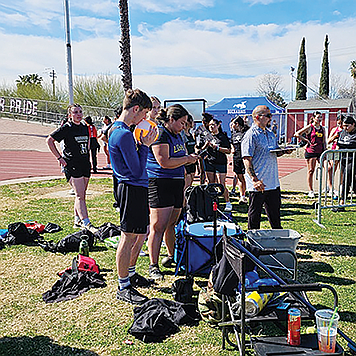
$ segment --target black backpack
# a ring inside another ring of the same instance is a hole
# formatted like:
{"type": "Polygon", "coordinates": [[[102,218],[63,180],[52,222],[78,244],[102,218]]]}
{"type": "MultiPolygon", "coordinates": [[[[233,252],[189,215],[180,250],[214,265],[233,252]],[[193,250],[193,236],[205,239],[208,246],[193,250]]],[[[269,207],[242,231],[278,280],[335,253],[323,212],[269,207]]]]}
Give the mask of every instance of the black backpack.
{"type": "Polygon", "coordinates": [[[206,192],[207,185],[199,185],[197,186],[192,186],[188,187],[185,191],[185,195],[187,202],[186,209],[187,217],[187,221],[189,224],[198,222],[202,222],[213,221],[213,200],[211,196],[206,192]]]}
{"type": "Polygon", "coordinates": [[[20,222],[16,222],[8,225],[8,231],[7,236],[2,240],[6,244],[13,245],[24,244],[33,243],[34,241],[35,240],[39,238],[39,234],[36,230],[30,229],[27,228],[24,223],[20,222]]]}
{"type": "Polygon", "coordinates": [[[95,237],[93,233],[88,230],[84,229],[68,235],[62,239],[57,243],[55,243],[52,241],[46,241],[42,239],[37,243],[46,251],[52,252],[54,253],[58,252],[64,254],[68,252],[79,252],[79,247],[81,242],[84,236],[88,240],[89,250],[91,251],[94,245],[95,237]]]}
{"type": "Polygon", "coordinates": [[[183,278],[177,280],[173,282],[171,289],[172,295],[175,301],[183,303],[192,303],[193,301],[193,278],[183,278]]]}
{"type": "Polygon", "coordinates": [[[107,238],[116,236],[120,236],[121,232],[119,226],[116,225],[110,222],[106,222],[99,227],[97,232],[95,232],[95,238],[96,236],[97,240],[102,241],[107,238]]]}

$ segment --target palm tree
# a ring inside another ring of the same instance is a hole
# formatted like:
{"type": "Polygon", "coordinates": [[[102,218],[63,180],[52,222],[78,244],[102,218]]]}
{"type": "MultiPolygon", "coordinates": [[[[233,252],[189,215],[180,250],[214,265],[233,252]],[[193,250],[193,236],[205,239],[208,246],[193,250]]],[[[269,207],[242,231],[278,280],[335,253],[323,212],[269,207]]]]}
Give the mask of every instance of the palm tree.
{"type": "Polygon", "coordinates": [[[356,81],[356,60],[352,60],[354,61],[351,61],[350,66],[351,77],[356,81]]]}
{"type": "Polygon", "coordinates": [[[121,63],[118,68],[122,71],[122,82],[125,93],[128,89],[132,89],[132,84],[131,61],[131,55],[130,50],[131,52],[130,37],[130,30],[128,10],[128,0],[119,0],[120,23],[121,31],[120,47],[121,59],[121,63]]]}
{"type": "Polygon", "coordinates": [[[43,78],[37,74],[29,74],[25,75],[19,75],[19,79],[16,80],[16,82],[17,86],[22,85],[32,85],[41,86],[42,84],[43,78]]]}

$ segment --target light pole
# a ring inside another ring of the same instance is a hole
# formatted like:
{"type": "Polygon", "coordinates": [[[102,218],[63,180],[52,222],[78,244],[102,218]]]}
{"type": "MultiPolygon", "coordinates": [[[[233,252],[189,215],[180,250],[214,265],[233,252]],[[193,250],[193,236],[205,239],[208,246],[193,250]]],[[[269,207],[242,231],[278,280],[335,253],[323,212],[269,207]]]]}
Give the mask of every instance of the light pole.
{"type": "Polygon", "coordinates": [[[66,44],[67,52],[66,50],[67,64],[68,88],[69,90],[69,103],[70,105],[74,103],[73,88],[73,75],[71,50],[70,33],[69,9],[69,2],[68,0],[64,0],[65,20],[66,40],[66,44]]]}
{"type": "Polygon", "coordinates": [[[295,69],[292,65],[290,69],[291,80],[290,99],[291,103],[293,100],[293,73],[295,70],[295,69]]]}

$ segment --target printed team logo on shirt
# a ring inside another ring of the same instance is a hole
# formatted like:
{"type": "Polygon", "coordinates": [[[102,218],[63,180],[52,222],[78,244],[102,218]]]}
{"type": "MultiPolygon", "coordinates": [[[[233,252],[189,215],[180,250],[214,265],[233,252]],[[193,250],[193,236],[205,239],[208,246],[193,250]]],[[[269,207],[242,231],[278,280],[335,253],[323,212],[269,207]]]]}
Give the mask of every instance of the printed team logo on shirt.
{"type": "Polygon", "coordinates": [[[321,132],[316,132],[316,136],[320,138],[323,137],[323,133],[321,132]]]}
{"type": "Polygon", "coordinates": [[[78,136],[74,137],[76,141],[80,146],[80,153],[83,154],[87,154],[88,152],[88,144],[87,146],[88,140],[88,136],[78,136]]]}
{"type": "Polygon", "coordinates": [[[176,145],[174,147],[174,153],[180,152],[181,151],[185,151],[185,149],[184,145],[180,144],[176,145]]]}

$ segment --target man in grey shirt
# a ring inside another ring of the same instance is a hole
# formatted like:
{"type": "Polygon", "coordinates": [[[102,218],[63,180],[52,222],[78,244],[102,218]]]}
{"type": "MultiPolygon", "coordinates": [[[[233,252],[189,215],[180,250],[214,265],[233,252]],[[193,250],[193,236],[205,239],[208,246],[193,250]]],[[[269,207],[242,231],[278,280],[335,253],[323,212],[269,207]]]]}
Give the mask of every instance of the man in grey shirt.
{"type": "Polygon", "coordinates": [[[288,151],[275,153],[270,151],[279,148],[277,142],[276,136],[268,127],[270,124],[272,116],[268,107],[261,104],[254,109],[252,115],[254,123],[251,128],[247,131],[242,141],[241,149],[242,151],[242,156],[246,170],[245,174],[247,189],[249,193],[248,229],[260,229],[260,224],[262,208],[264,207],[272,229],[281,229],[280,213],[281,201],[280,185],[278,174],[277,156],[280,156],[285,153],[291,153],[288,151]]]}

